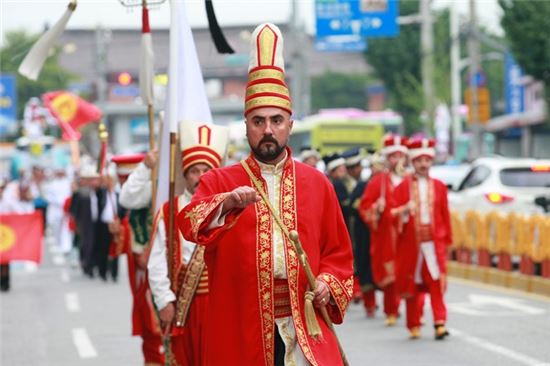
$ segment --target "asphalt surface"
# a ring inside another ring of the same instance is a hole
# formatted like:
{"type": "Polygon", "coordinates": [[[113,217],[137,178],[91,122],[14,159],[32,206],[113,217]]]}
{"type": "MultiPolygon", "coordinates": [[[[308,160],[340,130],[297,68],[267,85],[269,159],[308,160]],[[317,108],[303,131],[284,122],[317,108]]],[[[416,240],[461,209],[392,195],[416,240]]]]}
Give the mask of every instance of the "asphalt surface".
{"type": "MultiPolygon", "coordinates": [[[[61,263],[57,256],[47,255],[45,262],[35,269],[19,264],[12,269],[12,291],[0,294],[0,364],[4,366],[33,365],[67,366],[72,365],[143,365],[140,338],[131,337],[130,315],[131,299],[124,260],[121,260],[121,272],[117,283],[87,278],[67,263],[61,263]]],[[[361,304],[351,304],[344,323],[336,328],[351,365],[420,365],[424,366],[459,365],[511,365],[550,365],[550,299],[458,280],[451,280],[447,296],[450,337],[443,341],[434,341],[429,303],[426,304],[425,313],[426,322],[421,340],[409,340],[402,316],[395,327],[385,327],[382,311],[378,311],[375,318],[367,318],[361,304]]]]}

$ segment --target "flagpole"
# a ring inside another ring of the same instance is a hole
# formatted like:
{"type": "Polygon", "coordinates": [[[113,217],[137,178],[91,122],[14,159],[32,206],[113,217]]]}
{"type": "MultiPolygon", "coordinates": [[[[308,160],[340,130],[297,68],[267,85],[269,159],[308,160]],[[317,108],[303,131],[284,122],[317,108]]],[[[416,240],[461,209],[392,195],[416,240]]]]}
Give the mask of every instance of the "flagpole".
{"type": "Polygon", "coordinates": [[[171,0],[170,44],[169,65],[169,126],[170,130],[169,139],[170,144],[169,151],[169,195],[168,200],[169,204],[168,227],[168,256],[169,260],[168,273],[172,283],[176,283],[173,255],[174,255],[174,221],[175,217],[174,212],[175,184],[175,162],[176,142],[177,138],[176,133],[177,127],[177,68],[178,58],[177,56],[178,34],[176,25],[177,17],[174,0],[171,0]]]}
{"type": "MultiPolygon", "coordinates": [[[[154,106],[150,103],[147,108],[148,110],[149,137],[149,150],[152,151],[155,149],[155,141],[154,118],[154,106]]],[[[158,169],[158,162],[153,166],[151,175],[152,193],[152,202],[151,209],[154,215],[156,204],[157,187],[158,169]]]]}
{"type": "MultiPolygon", "coordinates": [[[[144,76],[148,80],[140,80],[140,82],[147,86],[142,88],[142,98],[146,98],[145,102],[147,103],[147,111],[149,131],[149,150],[151,151],[155,149],[155,145],[154,110],[153,100],[152,79],[152,57],[149,59],[147,52],[151,50],[144,49],[144,57],[148,58],[147,60],[143,59],[142,60],[145,64],[142,71],[144,76]]],[[[151,176],[152,192],[152,203],[151,207],[154,214],[156,206],[157,185],[158,171],[158,163],[153,167],[151,176]]],[[[149,33],[150,38],[150,27],[148,17],[147,0],[142,0],[142,31],[145,35],[145,32],[149,33]]],[[[152,47],[151,39],[147,38],[149,42],[148,46],[152,47]]],[[[147,48],[143,43],[142,47],[147,48]]]]}

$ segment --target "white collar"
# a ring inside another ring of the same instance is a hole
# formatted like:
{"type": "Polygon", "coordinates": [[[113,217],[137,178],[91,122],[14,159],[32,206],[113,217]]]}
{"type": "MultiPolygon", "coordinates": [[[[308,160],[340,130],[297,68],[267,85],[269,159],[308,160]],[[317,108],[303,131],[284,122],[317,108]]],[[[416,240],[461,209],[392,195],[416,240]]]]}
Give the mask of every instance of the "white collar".
{"type": "Polygon", "coordinates": [[[288,154],[285,148],[284,154],[284,158],[278,163],[274,165],[272,164],[267,164],[262,162],[255,158],[254,158],[258,164],[262,173],[273,174],[278,174],[282,172],[284,165],[286,162],[288,155],[288,154]]]}

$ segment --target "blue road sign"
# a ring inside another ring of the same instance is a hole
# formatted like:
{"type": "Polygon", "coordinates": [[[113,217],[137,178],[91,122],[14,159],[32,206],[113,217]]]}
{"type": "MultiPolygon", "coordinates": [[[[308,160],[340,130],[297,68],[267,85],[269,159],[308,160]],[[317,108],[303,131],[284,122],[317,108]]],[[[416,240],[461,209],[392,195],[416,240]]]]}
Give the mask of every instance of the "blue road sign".
{"type": "Polygon", "coordinates": [[[13,134],[17,132],[17,115],[16,117],[17,107],[16,80],[14,75],[4,74],[0,76],[0,134],[13,134]]]}
{"type": "Polygon", "coordinates": [[[365,38],[357,35],[353,35],[349,36],[344,35],[342,36],[337,36],[317,37],[315,41],[315,50],[322,52],[364,52],[367,48],[367,42],[365,38]]]}
{"type": "Polygon", "coordinates": [[[515,113],[520,113],[525,110],[524,101],[524,87],[521,83],[521,78],[523,75],[523,71],[519,65],[515,61],[513,57],[510,53],[507,53],[505,57],[505,85],[506,107],[506,111],[508,114],[515,113]]]}
{"type": "Polygon", "coordinates": [[[317,37],[333,36],[340,35],[359,35],[369,37],[389,37],[399,35],[399,27],[397,21],[399,10],[399,0],[316,0],[316,21],[317,37]]]}

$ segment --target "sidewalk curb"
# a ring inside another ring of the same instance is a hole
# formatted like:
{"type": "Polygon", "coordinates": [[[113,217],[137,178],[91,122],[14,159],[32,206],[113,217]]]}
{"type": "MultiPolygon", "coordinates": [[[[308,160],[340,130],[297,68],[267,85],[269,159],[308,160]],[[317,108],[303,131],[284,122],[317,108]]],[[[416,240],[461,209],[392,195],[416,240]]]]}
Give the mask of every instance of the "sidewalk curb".
{"type": "Polygon", "coordinates": [[[471,265],[450,261],[447,267],[449,277],[459,278],[491,285],[539,295],[547,297],[550,297],[550,279],[543,278],[536,276],[530,276],[514,272],[510,272],[499,270],[494,268],[482,267],[475,265],[471,265]]]}

